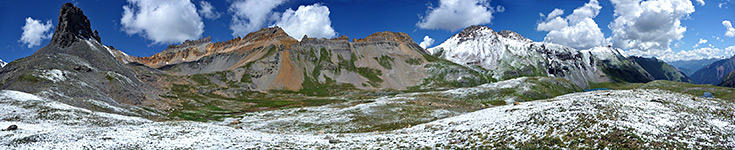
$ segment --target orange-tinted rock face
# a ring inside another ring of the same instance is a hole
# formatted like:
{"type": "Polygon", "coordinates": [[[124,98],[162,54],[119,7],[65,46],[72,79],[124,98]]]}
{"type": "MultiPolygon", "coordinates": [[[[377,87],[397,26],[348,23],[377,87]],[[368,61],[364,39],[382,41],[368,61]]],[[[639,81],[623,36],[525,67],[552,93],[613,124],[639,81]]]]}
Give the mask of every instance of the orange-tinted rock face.
{"type": "Polygon", "coordinates": [[[307,78],[313,82],[324,82],[328,78],[338,83],[347,83],[361,89],[380,89],[384,88],[401,89],[419,84],[425,76],[426,69],[421,65],[407,63],[408,59],[422,63],[427,62],[422,55],[423,49],[418,46],[408,34],[393,32],[378,32],[361,39],[355,39],[351,42],[349,37],[345,36],[330,39],[324,38],[312,38],[305,36],[299,41],[289,36],[279,27],[262,29],[244,36],[221,42],[211,43],[208,38],[192,41],[187,41],[179,45],[173,45],[161,52],[149,57],[136,57],[130,62],[137,62],[153,68],[160,68],[174,74],[186,75],[227,71],[232,73],[228,80],[250,83],[249,89],[258,91],[277,90],[286,90],[297,91],[303,88],[302,84],[307,78]],[[243,76],[247,76],[249,81],[242,81],[243,76]],[[167,70],[174,67],[178,69],[167,70]],[[358,67],[362,72],[358,73],[358,67]],[[354,63],[349,65],[345,63],[354,63]]]}
{"type": "Polygon", "coordinates": [[[271,28],[264,28],[260,30],[249,34],[244,37],[239,37],[223,42],[212,43],[210,37],[206,37],[199,40],[190,41],[188,40],[179,45],[171,45],[165,50],[148,57],[137,57],[131,60],[153,68],[157,68],[168,65],[191,61],[195,61],[202,57],[209,55],[220,53],[229,53],[235,51],[248,51],[260,47],[267,47],[271,45],[280,46],[289,46],[299,42],[289,36],[279,27],[273,27],[271,28]]]}
{"type": "Polygon", "coordinates": [[[359,39],[354,42],[366,42],[383,41],[387,41],[406,42],[413,42],[413,40],[408,34],[404,33],[396,32],[385,31],[383,32],[378,32],[370,35],[363,39],[359,39]]]}

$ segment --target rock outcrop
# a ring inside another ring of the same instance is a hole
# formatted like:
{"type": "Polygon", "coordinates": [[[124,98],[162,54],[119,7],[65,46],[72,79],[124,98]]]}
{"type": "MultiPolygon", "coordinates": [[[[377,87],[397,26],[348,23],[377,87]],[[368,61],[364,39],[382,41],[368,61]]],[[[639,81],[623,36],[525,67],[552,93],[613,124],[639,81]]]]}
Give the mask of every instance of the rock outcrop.
{"type": "Polygon", "coordinates": [[[86,39],[93,39],[100,43],[101,41],[97,31],[91,29],[89,20],[83,13],[81,9],[77,7],[70,3],[66,3],[61,7],[59,18],[59,22],[55,29],[55,31],[51,40],[51,43],[63,48],[70,46],[75,42],[86,39]]]}
{"type": "Polygon", "coordinates": [[[21,91],[35,94],[75,106],[101,111],[132,115],[143,116],[149,114],[142,109],[128,106],[135,105],[142,105],[155,99],[159,90],[141,81],[136,73],[113,57],[110,49],[100,43],[100,39],[96,31],[91,30],[90,22],[80,9],[69,3],[62,5],[59,17],[59,22],[50,43],[38,50],[30,56],[16,60],[11,64],[0,69],[0,89],[21,91]]]}

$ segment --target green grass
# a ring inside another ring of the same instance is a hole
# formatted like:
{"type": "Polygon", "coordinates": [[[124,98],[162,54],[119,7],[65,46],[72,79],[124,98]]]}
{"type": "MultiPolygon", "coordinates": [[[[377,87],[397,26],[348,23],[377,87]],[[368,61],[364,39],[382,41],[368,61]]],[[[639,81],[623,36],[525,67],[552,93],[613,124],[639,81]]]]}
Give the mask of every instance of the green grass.
{"type": "Polygon", "coordinates": [[[249,83],[253,83],[252,80],[252,78],[250,74],[246,73],[244,73],[241,78],[240,82],[249,83]]]}
{"type": "Polygon", "coordinates": [[[420,65],[424,63],[422,59],[418,58],[408,58],[410,59],[406,59],[405,61],[407,64],[414,65],[420,65]]]}
{"type": "Polygon", "coordinates": [[[209,80],[210,74],[195,74],[190,77],[190,79],[198,84],[203,85],[215,85],[209,80]]]}
{"type": "Polygon", "coordinates": [[[383,80],[379,77],[382,76],[382,71],[381,71],[377,69],[366,67],[356,67],[355,64],[358,58],[357,57],[354,53],[351,53],[351,57],[349,61],[344,60],[343,58],[339,57],[340,61],[338,64],[338,68],[340,69],[344,69],[350,71],[355,72],[368,79],[368,84],[369,84],[374,87],[379,87],[383,80]]]}
{"type": "Polygon", "coordinates": [[[506,102],[503,100],[490,100],[492,101],[488,101],[485,103],[493,106],[499,106],[506,105],[506,102]]]}
{"type": "Polygon", "coordinates": [[[383,81],[379,76],[381,76],[383,72],[377,69],[365,67],[359,67],[354,71],[356,72],[369,80],[368,83],[369,84],[374,87],[379,87],[380,85],[383,81]]]}
{"type": "Polygon", "coordinates": [[[340,95],[341,92],[351,90],[357,89],[351,84],[347,83],[338,83],[334,80],[326,76],[322,76],[325,78],[325,82],[320,82],[315,78],[308,76],[304,72],[304,80],[302,83],[302,88],[296,93],[299,93],[311,96],[327,96],[340,95]]]}
{"type": "Polygon", "coordinates": [[[277,51],[276,46],[272,46],[271,49],[270,47],[266,54],[262,57],[260,59],[271,56],[272,55],[276,53],[277,51]]]}
{"type": "Polygon", "coordinates": [[[110,74],[106,74],[106,79],[110,82],[111,82],[115,80],[115,77],[111,76],[110,74]]]}
{"type": "Polygon", "coordinates": [[[216,94],[214,92],[200,93],[202,89],[212,88],[219,89],[223,87],[206,87],[182,84],[174,84],[170,90],[172,94],[166,95],[161,95],[161,97],[173,100],[180,102],[180,106],[176,109],[168,114],[169,117],[195,121],[221,120],[228,117],[233,117],[238,114],[246,112],[258,111],[276,109],[282,109],[324,105],[339,102],[344,102],[344,100],[337,99],[317,98],[300,96],[295,93],[290,91],[282,92],[273,91],[270,93],[263,93],[251,91],[246,91],[241,93],[235,97],[227,97],[216,94]]]}
{"type": "MultiPolygon", "coordinates": [[[[232,72],[230,71],[221,71],[219,72],[208,73],[200,74],[196,74],[189,77],[189,79],[190,79],[196,83],[203,86],[219,86],[212,82],[212,79],[220,81],[226,83],[231,86],[237,82],[235,81],[231,81],[227,78],[227,74],[232,72]]],[[[240,80],[243,82],[250,81],[248,80],[240,80]]],[[[245,75],[243,75],[243,78],[245,78],[245,75]]]]}
{"type": "Polygon", "coordinates": [[[19,79],[17,80],[22,81],[27,81],[32,83],[36,83],[42,81],[44,81],[44,79],[28,74],[23,74],[17,78],[19,79]]]}
{"type": "Polygon", "coordinates": [[[491,77],[471,68],[454,63],[446,60],[440,59],[428,54],[424,54],[425,58],[431,63],[425,65],[424,67],[428,69],[427,76],[428,77],[424,78],[422,83],[416,86],[408,87],[409,91],[423,91],[429,89],[442,89],[447,88],[468,87],[475,86],[496,81],[491,77]],[[464,73],[468,74],[473,78],[464,78],[461,80],[447,79],[447,77],[453,74],[457,74],[459,73],[464,73]]]}
{"type": "MultiPolygon", "coordinates": [[[[313,48],[311,48],[307,57],[315,65],[310,73],[304,72],[304,80],[302,83],[302,87],[299,91],[294,92],[297,93],[312,96],[328,96],[339,95],[341,92],[356,89],[352,84],[346,83],[338,83],[334,80],[325,75],[322,75],[321,71],[324,65],[331,65],[331,53],[327,49],[323,48],[320,49],[318,55],[313,48]],[[320,77],[324,78],[323,82],[319,81],[320,77]]],[[[293,92],[285,91],[277,91],[275,92],[290,93],[295,93],[293,92]]]]}
{"type": "Polygon", "coordinates": [[[391,57],[386,55],[382,55],[379,57],[374,57],[374,58],[380,65],[386,69],[391,70],[394,62],[394,58],[391,57]]]}

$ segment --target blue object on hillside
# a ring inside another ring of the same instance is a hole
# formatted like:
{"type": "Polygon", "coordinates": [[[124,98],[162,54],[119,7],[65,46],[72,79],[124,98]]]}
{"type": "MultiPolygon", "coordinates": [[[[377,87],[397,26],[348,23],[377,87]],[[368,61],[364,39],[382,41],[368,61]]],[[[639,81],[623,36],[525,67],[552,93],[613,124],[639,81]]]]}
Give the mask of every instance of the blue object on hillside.
{"type": "Polygon", "coordinates": [[[708,98],[713,98],[715,97],[711,94],[713,93],[708,92],[704,92],[704,95],[701,97],[708,98]]]}
{"type": "Polygon", "coordinates": [[[594,89],[586,89],[583,91],[588,92],[592,91],[607,90],[611,90],[607,88],[596,88],[594,89]]]}

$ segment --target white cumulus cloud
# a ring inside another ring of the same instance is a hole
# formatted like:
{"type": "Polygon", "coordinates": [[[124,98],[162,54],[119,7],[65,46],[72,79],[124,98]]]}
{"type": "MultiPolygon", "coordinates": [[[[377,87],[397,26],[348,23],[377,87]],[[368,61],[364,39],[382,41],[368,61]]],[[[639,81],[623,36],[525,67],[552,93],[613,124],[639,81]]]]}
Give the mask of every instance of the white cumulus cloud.
{"type": "Polygon", "coordinates": [[[422,39],[424,40],[418,45],[421,47],[425,49],[429,46],[430,46],[436,41],[428,36],[426,36],[422,39]]]}
{"type": "Polygon", "coordinates": [[[52,34],[53,33],[49,31],[53,26],[50,20],[46,21],[46,23],[42,23],[40,20],[36,20],[30,17],[29,17],[25,20],[26,22],[25,24],[22,28],[23,32],[19,41],[27,45],[28,48],[33,48],[31,47],[39,46],[42,40],[51,38],[52,34]]]}
{"type": "Polygon", "coordinates": [[[548,14],[546,19],[549,20],[555,18],[564,14],[564,10],[562,9],[555,8],[552,12],[548,14]]]}
{"type": "Polygon", "coordinates": [[[700,6],[704,6],[705,4],[704,0],[696,0],[698,4],[699,2],[700,6]]]}
{"type": "Polygon", "coordinates": [[[722,23],[723,25],[726,29],[725,36],[730,37],[735,37],[735,29],[732,25],[730,21],[726,20],[725,19],[722,23]]]}
{"type": "Polygon", "coordinates": [[[331,21],[329,17],[330,12],[328,7],[318,4],[303,6],[299,6],[297,10],[289,9],[282,13],[281,18],[277,21],[275,25],[280,26],[288,34],[296,39],[301,39],[305,35],[312,37],[316,37],[331,38],[336,36],[337,34],[331,25],[331,21]]]}
{"type": "Polygon", "coordinates": [[[242,36],[246,35],[251,32],[256,31],[265,26],[269,25],[279,18],[280,14],[281,13],[273,12],[273,9],[285,2],[285,0],[235,0],[232,4],[228,10],[232,15],[232,21],[229,28],[233,31],[232,36],[242,36]]]}
{"type": "Polygon", "coordinates": [[[440,6],[435,8],[429,7],[426,16],[422,16],[417,24],[418,27],[424,29],[443,29],[453,31],[457,31],[471,25],[484,24],[490,23],[493,18],[492,14],[494,10],[487,0],[440,0],[440,6]]]}
{"type": "Polygon", "coordinates": [[[672,42],[680,40],[687,28],[681,25],[681,19],[696,11],[690,0],[650,0],[646,1],[636,0],[611,0],[615,9],[614,14],[615,18],[608,26],[612,31],[612,36],[607,39],[611,42],[613,46],[634,51],[652,51],[644,53],[655,54],[659,54],[671,51],[670,47],[672,42]]]}
{"type": "Polygon", "coordinates": [[[730,46],[723,49],[717,48],[711,47],[706,47],[698,48],[690,50],[684,50],[677,52],[673,52],[669,50],[665,51],[661,54],[651,55],[650,54],[646,55],[646,53],[650,53],[653,51],[639,51],[641,50],[626,51],[626,54],[630,55],[645,56],[655,56],[660,59],[668,62],[673,61],[686,60],[709,59],[726,59],[732,57],[735,53],[735,46],[730,46]]]}
{"type": "Polygon", "coordinates": [[[198,10],[198,14],[199,13],[206,18],[209,19],[213,20],[217,19],[221,17],[221,13],[216,11],[214,6],[212,6],[209,2],[205,1],[200,1],[200,8],[202,9],[198,10]]]}
{"type": "Polygon", "coordinates": [[[693,48],[697,48],[698,47],[702,44],[704,44],[708,42],[708,40],[701,38],[700,38],[697,44],[694,45],[693,48]]]}
{"type": "Polygon", "coordinates": [[[502,12],[501,13],[505,11],[505,7],[503,6],[498,5],[496,8],[497,13],[498,12],[502,12]]]}
{"type": "Polygon", "coordinates": [[[195,5],[188,0],[128,0],[129,5],[123,6],[124,11],[121,19],[121,23],[125,32],[129,34],[138,34],[150,40],[157,44],[170,43],[178,43],[186,40],[199,38],[203,32],[204,26],[201,18],[198,14],[195,5]]]}
{"type": "Polygon", "coordinates": [[[537,31],[547,31],[549,32],[544,39],[545,42],[557,43],[560,44],[565,45],[579,49],[586,49],[602,45],[605,39],[604,35],[601,31],[597,24],[593,19],[599,14],[601,7],[597,0],[589,0],[591,1],[576,9],[569,15],[564,18],[560,17],[564,14],[564,10],[560,9],[556,9],[549,13],[544,21],[540,22],[537,26],[537,31]]]}

